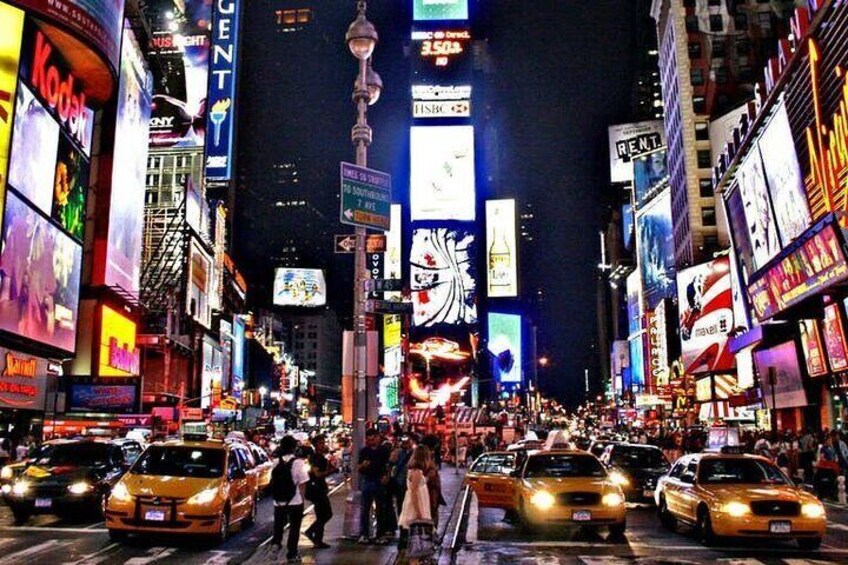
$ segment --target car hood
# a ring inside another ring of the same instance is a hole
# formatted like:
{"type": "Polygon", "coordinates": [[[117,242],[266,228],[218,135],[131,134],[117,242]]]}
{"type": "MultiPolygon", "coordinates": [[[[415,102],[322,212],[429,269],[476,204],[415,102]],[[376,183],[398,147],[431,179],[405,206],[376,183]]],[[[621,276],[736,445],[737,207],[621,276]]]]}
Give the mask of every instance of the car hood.
{"type": "Polygon", "coordinates": [[[794,486],[784,485],[713,485],[711,486],[703,486],[704,490],[709,492],[722,501],[740,500],[748,502],[762,500],[777,500],[806,501],[807,497],[794,486]]]}
{"type": "Polygon", "coordinates": [[[221,484],[222,478],[207,478],[185,477],[143,475],[134,474],[126,474],[121,481],[132,496],[152,496],[178,498],[188,498],[207,488],[216,488],[221,484]]]}
{"type": "Polygon", "coordinates": [[[76,481],[88,479],[96,479],[102,475],[102,469],[91,467],[64,465],[51,466],[47,465],[30,465],[23,470],[19,477],[35,485],[45,485],[70,484],[76,481]]]}
{"type": "Polygon", "coordinates": [[[576,477],[574,478],[539,478],[525,479],[523,482],[524,487],[531,490],[546,490],[553,493],[578,491],[603,493],[604,490],[612,486],[609,481],[603,478],[594,478],[576,477]]]}

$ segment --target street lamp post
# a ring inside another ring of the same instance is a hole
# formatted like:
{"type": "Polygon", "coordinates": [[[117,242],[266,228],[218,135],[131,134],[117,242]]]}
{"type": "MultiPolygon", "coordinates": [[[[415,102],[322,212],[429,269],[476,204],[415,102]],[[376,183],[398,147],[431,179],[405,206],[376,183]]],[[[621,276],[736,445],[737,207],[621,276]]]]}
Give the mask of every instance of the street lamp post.
{"type": "MultiPolygon", "coordinates": [[[[366,381],[367,349],[365,302],[366,258],[365,247],[366,231],[364,227],[356,226],[355,232],[354,299],[354,350],[353,361],[354,383],[354,418],[352,434],[352,480],[347,503],[344,527],[344,535],[355,538],[359,532],[359,508],[361,499],[358,468],[360,451],[364,445],[367,410],[367,385],[366,381]]],[[[378,34],[372,23],[366,19],[367,4],[366,0],[358,0],[356,19],[351,23],[346,34],[346,43],[359,65],[359,72],[354,86],[353,100],[357,110],[357,120],[351,131],[351,139],[356,149],[356,166],[367,167],[367,152],[372,140],[372,131],[367,120],[367,108],[378,100],[382,87],[380,77],[371,67],[370,60],[378,40],[378,34]]]]}

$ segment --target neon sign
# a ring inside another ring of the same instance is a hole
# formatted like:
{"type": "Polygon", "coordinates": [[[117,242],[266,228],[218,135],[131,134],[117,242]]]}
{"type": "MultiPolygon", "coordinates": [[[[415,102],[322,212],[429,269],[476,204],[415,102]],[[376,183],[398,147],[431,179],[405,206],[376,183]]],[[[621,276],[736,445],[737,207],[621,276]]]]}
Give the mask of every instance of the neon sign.
{"type": "Polygon", "coordinates": [[[6,366],[2,374],[3,377],[19,377],[34,378],[37,370],[37,360],[33,358],[25,359],[14,356],[11,352],[6,352],[6,366]]]}
{"type": "Polygon", "coordinates": [[[471,39],[470,30],[438,30],[436,31],[413,31],[411,39],[416,42],[420,42],[418,49],[419,56],[423,59],[430,60],[437,67],[448,67],[451,61],[466,53],[466,45],[471,39]]]}

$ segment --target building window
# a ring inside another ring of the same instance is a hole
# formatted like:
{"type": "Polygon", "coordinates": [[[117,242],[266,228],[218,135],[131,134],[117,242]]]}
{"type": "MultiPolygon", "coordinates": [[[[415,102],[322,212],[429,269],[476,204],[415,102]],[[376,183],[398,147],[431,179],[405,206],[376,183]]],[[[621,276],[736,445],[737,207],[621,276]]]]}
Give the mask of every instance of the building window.
{"type": "Polygon", "coordinates": [[[696,0],[684,0],[683,3],[684,7],[689,8],[694,8],[696,5],[696,0]]]}
{"type": "Polygon", "coordinates": [[[695,134],[696,140],[701,141],[709,141],[709,126],[707,122],[695,122],[695,134]]]}
{"type": "Polygon", "coordinates": [[[308,23],[311,19],[311,9],[298,9],[297,12],[297,23],[308,23]]]}
{"type": "Polygon", "coordinates": [[[709,27],[711,32],[721,32],[724,30],[724,26],[723,19],[721,15],[709,15],[709,27]]]}
{"type": "Polygon", "coordinates": [[[716,226],[716,213],[714,207],[702,207],[702,226],[716,226]]]}
{"type": "Polygon", "coordinates": [[[691,15],[685,17],[685,28],[688,33],[696,33],[699,31],[699,27],[698,20],[697,16],[691,15]]]}
{"type": "Polygon", "coordinates": [[[750,41],[747,39],[741,39],[736,42],[736,46],[737,54],[740,56],[748,55],[750,52],[750,41]]]}
{"type": "Polygon", "coordinates": [[[720,0],[708,0],[708,6],[714,7],[718,7],[721,6],[722,1],[720,0]]]}
{"type": "Polygon", "coordinates": [[[712,164],[711,151],[709,150],[697,150],[697,159],[698,167],[704,169],[711,168],[712,164]]]}
{"type": "Polygon", "coordinates": [[[701,197],[705,198],[709,198],[714,196],[714,192],[713,187],[712,180],[708,178],[700,178],[699,181],[699,192],[701,197]]]}
{"type": "Polygon", "coordinates": [[[689,59],[700,59],[702,56],[702,50],[700,42],[689,42],[688,45],[689,59]]]}
{"type": "Polygon", "coordinates": [[[704,250],[707,255],[719,250],[719,244],[717,236],[711,235],[704,235],[704,250]]]}
{"type": "Polygon", "coordinates": [[[734,18],[734,22],[736,30],[740,31],[748,29],[748,19],[747,14],[741,13],[737,13],[734,18]]]}
{"type": "Polygon", "coordinates": [[[712,54],[713,58],[726,58],[726,49],[724,41],[714,41],[712,48],[712,54]]]}
{"type": "Polygon", "coordinates": [[[726,84],[729,80],[729,69],[723,66],[716,69],[716,82],[719,84],[726,84]]]}
{"type": "Polygon", "coordinates": [[[764,31],[770,31],[772,27],[772,17],[770,12],[759,12],[759,27],[764,31]]]}
{"type": "Polygon", "coordinates": [[[703,96],[693,96],[693,109],[694,113],[699,114],[706,114],[706,98],[703,96]]]}
{"type": "Polygon", "coordinates": [[[690,70],[690,81],[693,86],[700,86],[704,84],[704,76],[703,69],[694,68],[690,70]]]}

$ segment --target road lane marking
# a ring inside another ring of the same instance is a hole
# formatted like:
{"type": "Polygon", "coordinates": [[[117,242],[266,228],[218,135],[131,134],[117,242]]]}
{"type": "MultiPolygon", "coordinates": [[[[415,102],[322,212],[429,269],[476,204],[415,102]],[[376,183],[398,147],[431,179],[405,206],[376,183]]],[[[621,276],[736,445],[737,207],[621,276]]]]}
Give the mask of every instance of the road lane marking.
{"type": "MultiPolygon", "coordinates": [[[[345,481],[340,484],[336,486],[328,492],[328,497],[331,496],[345,486],[347,481],[345,481]]],[[[264,547],[271,543],[273,539],[273,535],[266,539],[266,540],[259,544],[258,548],[264,547]]],[[[314,505],[309,505],[304,511],[304,516],[310,513],[314,510],[314,505]]],[[[288,524],[284,529],[284,533],[290,529],[288,524]]]]}
{"type": "Polygon", "coordinates": [[[55,532],[78,533],[92,534],[109,532],[106,528],[69,528],[45,526],[0,526],[0,532],[55,532]]]}
{"type": "Polygon", "coordinates": [[[149,549],[145,555],[131,558],[125,561],[123,565],[147,565],[160,559],[168,557],[176,552],[177,548],[154,547],[149,549]]]}
{"type": "Polygon", "coordinates": [[[21,563],[24,558],[43,553],[55,548],[59,548],[65,546],[69,546],[72,542],[66,541],[49,540],[5,556],[0,561],[0,565],[13,564],[21,563]]]}
{"type": "Polygon", "coordinates": [[[84,529],[95,529],[101,526],[105,526],[105,522],[104,521],[100,521],[85,527],[84,529]]]}
{"type": "MultiPolygon", "coordinates": [[[[586,542],[572,541],[544,541],[522,542],[483,542],[475,544],[474,551],[486,551],[487,547],[503,548],[507,547],[524,548],[607,548],[613,550],[658,550],[662,552],[676,551],[715,552],[748,552],[759,549],[770,554],[789,554],[808,553],[808,551],[787,547],[783,548],[765,547],[761,548],[741,547],[731,547],[723,546],[719,548],[696,545],[679,545],[653,544],[637,542],[614,544],[601,541],[586,542]]],[[[838,548],[834,549],[822,549],[821,553],[831,554],[848,555],[848,548],[838,548]]]]}
{"type": "Polygon", "coordinates": [[[205,553],[214,555],[208,558],[204,561],[204,565],[225,565],[229,564],[234,552],[218,550],[212,550],[205,553]]]}
{"type": "Polygon", "coordinates": [[[474,495],[471,500],[465,539],[467,543],[474,543],[478,541],[479,521],[479,504],[476,495],[474,495]]]}
{"type": "Polygon", "coordinates": [[[632,565],[633,561],[631,560],[617,557],[601,556],[579,556],[577,561],[585,565],[632,565]]]}
{"type": "Polygon", "coordinates": [[[95,552],[84,556],[80,559],[78,561],[66,563],[65,565],[96,565],[110,558],[111,556],[106,554],[113,552],[111,551],[122,546],[118,543],[112,543],[95,552]]]}
{"type": "Polygon", "coordinates": [[[799,559],[789,558],[783,560],[785,565],[832,565],[832,562],[820,560],[808,559],[799,559]]]}
{"type": "Polygon", "coordinates": [[[827,526],[828,529],[832,529],[842,531],[848,531],[848,526],[844,525],[845,524],[833,523],[828,523],[827,526]]]}

